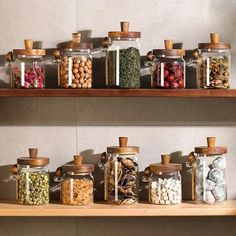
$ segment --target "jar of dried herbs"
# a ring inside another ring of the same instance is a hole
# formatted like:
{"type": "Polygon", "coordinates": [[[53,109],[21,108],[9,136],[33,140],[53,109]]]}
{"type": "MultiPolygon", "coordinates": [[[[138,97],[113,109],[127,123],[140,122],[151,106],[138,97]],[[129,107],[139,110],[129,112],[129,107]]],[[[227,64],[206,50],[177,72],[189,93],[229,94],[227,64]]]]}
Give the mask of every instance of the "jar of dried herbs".
{"type": "Polygon", "coordinates": [[[230,43],[219,42],[219,34],[215,33],[210,34],[211,39],[211,43],[199,43],[198,47],[201,53],[196,55],[197,59],[197,81],[200,88],[221,88],[226,89],[230,88],[231,64],[231,59],[229,51],[231,47],[230,43]]]}
{"type": "Polygon", "coordinates": [[[35,148],[29,148],[30,157],[21,157],[17,159],[17,165],[13,165],[12,171],[15,176],[17,180],[17,200],[19,204],[30,205],[40,205],[49,203],[49,175],[47,167],[49,163],[49,158],[45,157],[37,157],[38,150],[35,148]]]}
{"type": "Polygon", "coordinates": [[[115,32],[109,32],[108,35],[110,43],[107,53],[106,68],[106,84],[108,87],[129,88],[140,88],[140,76],[141,78],[140,65],[139,39],[141,36],[141,32],[133,32],[129,31],[129,22],[121,22],[121,31],[115,32]]]}

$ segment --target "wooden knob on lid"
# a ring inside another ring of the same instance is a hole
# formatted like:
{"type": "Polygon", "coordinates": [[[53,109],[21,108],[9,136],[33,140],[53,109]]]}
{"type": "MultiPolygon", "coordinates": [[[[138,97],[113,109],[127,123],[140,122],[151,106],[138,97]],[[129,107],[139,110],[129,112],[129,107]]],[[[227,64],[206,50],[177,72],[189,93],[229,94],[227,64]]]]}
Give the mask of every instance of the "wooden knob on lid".
{"type": "Polygon", "coordinates": [[[165,49],[172,49],[173,47],[173,40],[169,39],[165,39],[167,40],[164,40],[165,49]]]}
{"type": "Polygon", "coordinates": [[[219,43],[219,34],[217,33],[211,33],[210,36],[211,40],[212,41],[210,42],[215,44],[219,43]]]}
{"type": "Polygon", "coordinates": [[[216,137],[207,137],[207,143],[208,147],[215,147],[216,137]]]}
{"type": "Polygon", "coordinates": [[[59,59],[60,57],[60,51],[59,50],[55,50],[53,53],[53,56],[56,58],[54,59],[59,59]]]}
{"type": "Polygon", "coordinates": [[[73,44],[77,44],[80,43],[81,39],[81,34],[79,33],[72,33],[72,42],[73,44]]]}
{"type": "Polygon", "coordinates": [[[126,32],[130,31],[129,30],[129,24],[131,23],[127,22],[122,22],[120,23],[121,25],[121,31],[126,32]]]}
{"type": "Polygon", "coordinates": [[[164,165],[168,165],[170,162],[170,155],[166,154],[162,155],[161,156],[162,164],[164,165]]]}
{"type": "Polygon", "coordinates": [[[24,41],[25,49],[33,49],[33,40],[31,39],[25,39],[24,41]]]}
{"type": "Polygon", "coordinates": [[[83,156],[79,155],[75,155],[74,158],[74,165],[79,166],[83,165],[82,164],[83,156]]]}
{"type": "Polygon", "coordinates": [[[122,147],[127,147],[128,139],[128,137],[119,137],[119,146],[122,147]]]}
{"type": "Polygon", "coordinates": [[[37,158],[38,150],[38,148],[29,148],[29,154],[30,158],[34,158],[33,159],[37,158]]]}

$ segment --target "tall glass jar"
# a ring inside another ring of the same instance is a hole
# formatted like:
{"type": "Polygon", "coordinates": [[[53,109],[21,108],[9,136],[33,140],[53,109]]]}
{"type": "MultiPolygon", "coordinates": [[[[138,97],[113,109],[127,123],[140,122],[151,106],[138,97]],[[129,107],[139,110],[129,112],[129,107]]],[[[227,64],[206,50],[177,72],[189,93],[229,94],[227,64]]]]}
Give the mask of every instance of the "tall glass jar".
{"type": "Polygon", "coordinates": [[[121,31],[115,32],[109,32],[108,36],[110,40],[110,44],[108,50],[106,65],[106,84],[108,87],[129,88],[139,88],[140,86],[141,69],[140,64],[139,39],[141,36],[141,32],[133,32],[129,31],[129,22],[121,22],[121,31]]]}
{"type": "Polygon", "coordinates": [[[200,54],[197,61],[197,79],[199,82],[201,88],[221,88],[226,89],[230,88],[231,66],[231,58],[229,50],[230,50],[231,46],[229,43],[219,43],[219,34],[215,33],[211,33],[211,43],[199,43],[198,47],[200,50],[200,54]]]}
{"type": "MultiPolygon", "coordinates": [[[[215,137],[207,137],[208,145],[209,146],[195,147],[195,151],[196,155],[194,161],[192,162],[194,166],[194,179],[195,195],[194,199],[195,199],[197,203],[203,203],[212,204],[222,202],[226,200],[227,198],[226,173],[226,160],[224,154],[228,152],[226,147],[219,147],[215,146],[215,137]]],[[[193,160],[193,158],[190,154],[190,159],[193,160]]]]}
{"type": "Polygon", "coordinates": [[[14,88],[35,89],[41,89],[45,87],[45,61],[43,57],[46,53],[44,49],[33,49],[33,40],[25,40],[25,49],[14,49],[13,52],[13,56],[17,58],[11,63],[11,76],[12,84],[14,88]]]}
{"type": "Polygon", "coordinates": [[[112,204],[118,204],[123,205],[137,203],[138,201],[138,162],[137,155],[139,151],[139,147],[135,146],[127,146],[128,138],[126,137],[119,137],[120,146],[116,146],[108,147],[107,150],[108,157],[107,160],[101,160],[105,162],[104,177],[104,199],[112,204]]]}
{"type": "Polygon", "coordinates": [[[49,203],[49,173],[47,167],[49,163],[49,158],[37,157],[37,149],[33,148],[34,149],[29,149],[30,157],[22,157],[17,159],[17,165],[13,165],[12,172],[16,175],[17,185],[17,191],[16,193],[17,197],[17,201],[19,204],[30,205],[40,205],[49,203]]]}
{"type": "Polygon", "coordinates": [[[165,40],[165,49],[162,50],[162,56],[157,59],[156,64],[156,69],[154,72],[154,87],[158,88],[179,89],[185,88],[185,67],[186,67],[184,58],[182,57],[185,55],[185,51],[182,49],[173,49],[173,41],[171,40],[165,40]]]}
{"type": "Polygon", "coordinates": [[[80,40],[81,35],[77,33],[72,33],[72,41],[69,43],[63,44],[59,47],[63,50],[61,50],[60,71],[60,86],[63,88],[73,88],[84,89],[92,87],[92,60],[91,49],[93,49],[93,43],[81,43],[80,40]]]}

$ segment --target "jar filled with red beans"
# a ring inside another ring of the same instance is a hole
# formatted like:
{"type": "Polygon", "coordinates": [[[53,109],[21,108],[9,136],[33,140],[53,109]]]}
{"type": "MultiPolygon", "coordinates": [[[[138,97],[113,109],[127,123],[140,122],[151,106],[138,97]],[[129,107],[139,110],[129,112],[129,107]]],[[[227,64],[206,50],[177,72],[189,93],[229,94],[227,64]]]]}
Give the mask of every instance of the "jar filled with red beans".
{"type": "Polygon", "coordinates": [[[164,41],[165,45],[165,49],[160,50],[162,53],[160,58],[156,61],[156,67],[154,71],[154,87],[156,88],[177,89],[181,89],[185,88],[185,59],[184,61],[183,57],[185,54],[185,50],[181,49],[173,49],[173,40],[166,40],[164,41]]]}

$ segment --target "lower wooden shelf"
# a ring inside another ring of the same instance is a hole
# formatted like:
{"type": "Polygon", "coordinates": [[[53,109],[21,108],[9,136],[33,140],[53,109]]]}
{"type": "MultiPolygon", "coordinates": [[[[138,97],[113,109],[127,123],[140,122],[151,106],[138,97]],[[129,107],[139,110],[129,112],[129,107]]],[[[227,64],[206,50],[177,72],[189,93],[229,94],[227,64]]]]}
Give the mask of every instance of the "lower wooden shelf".
{"type": "Polygon", "coordinates": [[[57,203],[40,206],[27,206],[19,205],[13,202],[6,201],[0,203],[0,216],[3,217],[25,217],[29,216],[34,217],[104,217],[111,216],[115,217],[156,216],[236,216],[236,201],[228,201],[222,204],[216,205],[198,205],[192,202],[185,202],[181,204],[177,205],[168,205],[163,206],[141,203],[134,205],[126,206],[108,205],[102,202],[96,203],[89,207],[71,206],[62,205],[57,203]]]}

